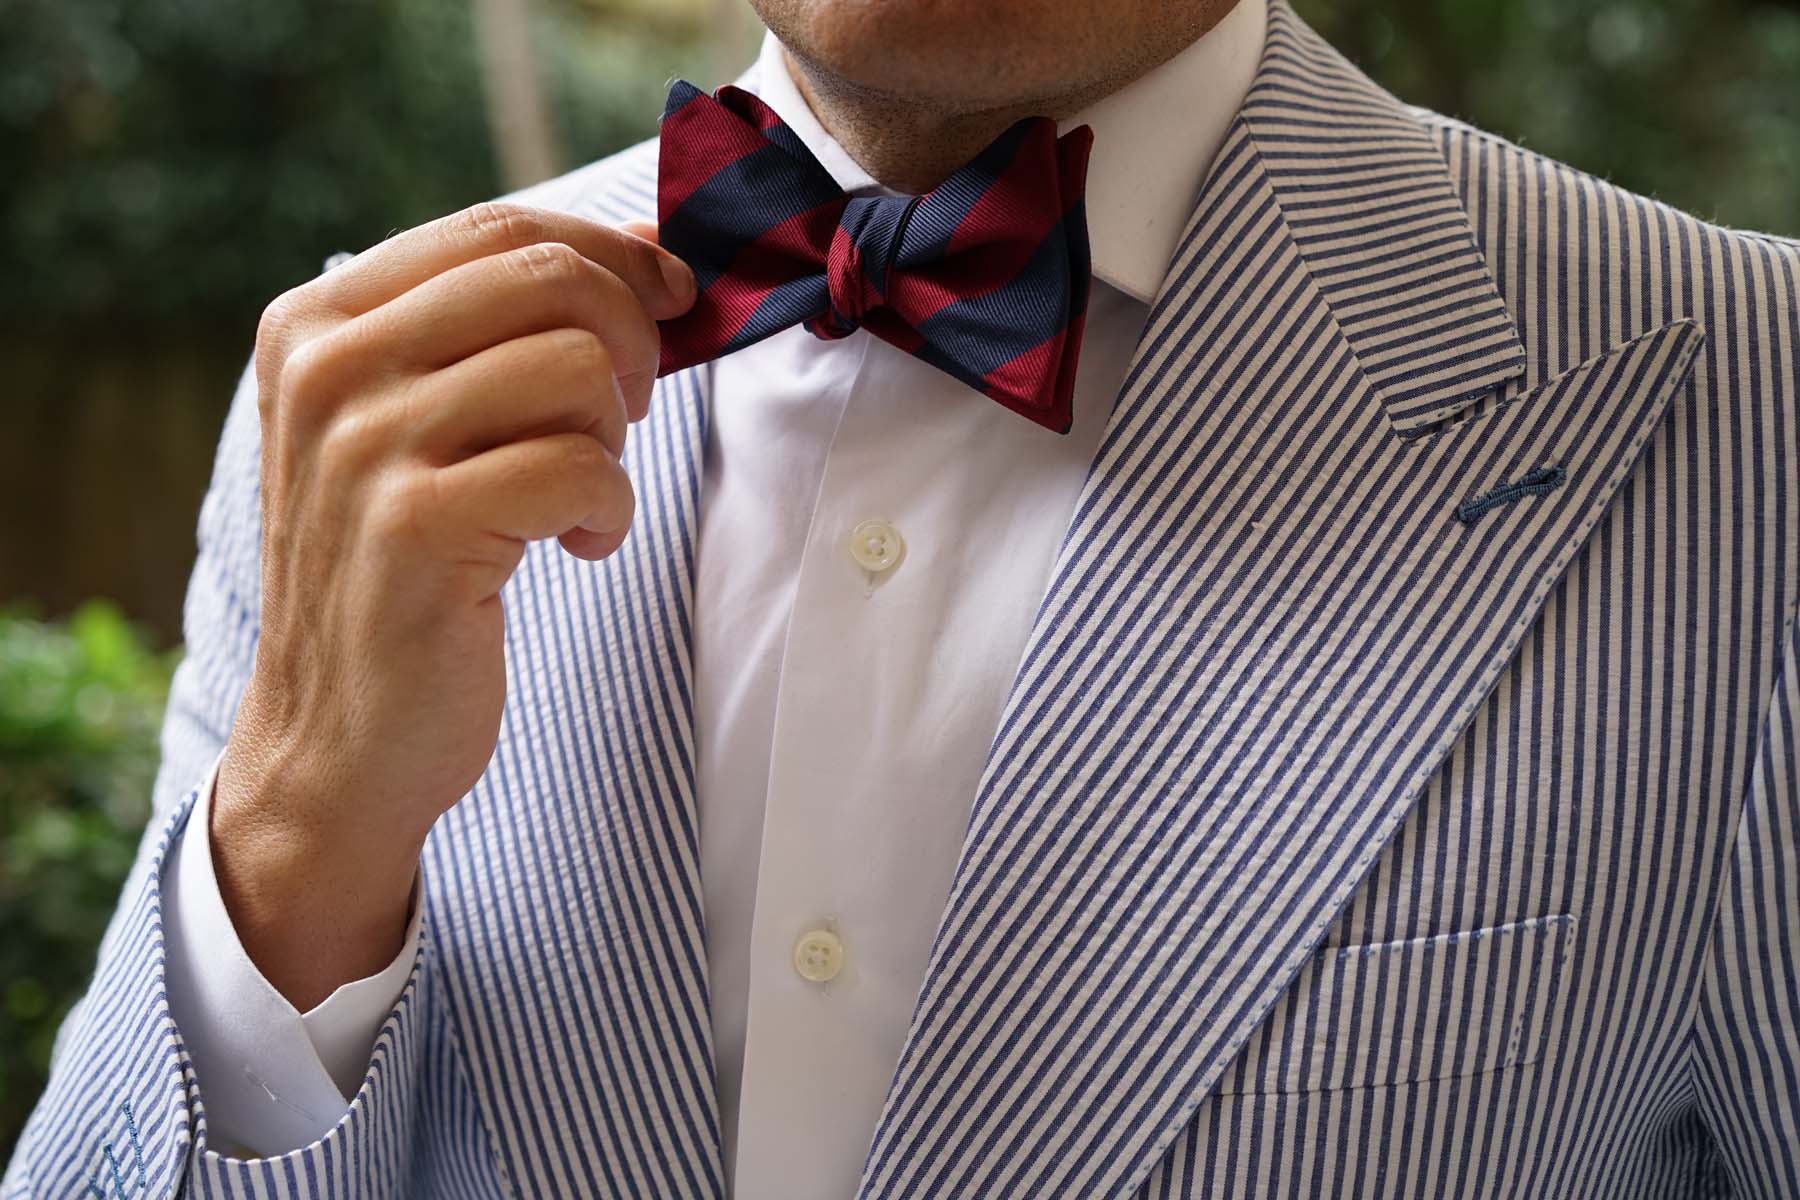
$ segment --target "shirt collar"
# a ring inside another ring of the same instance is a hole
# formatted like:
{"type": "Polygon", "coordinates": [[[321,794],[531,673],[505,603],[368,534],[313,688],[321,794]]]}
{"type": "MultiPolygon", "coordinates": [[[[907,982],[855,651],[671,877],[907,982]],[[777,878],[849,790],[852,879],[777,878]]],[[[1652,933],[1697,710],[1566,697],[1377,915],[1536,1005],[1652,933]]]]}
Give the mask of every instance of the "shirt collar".
{"type": "MultiPolygon", "coordinates": [[[[1248,91],[1260,58],[1267,26],[1267,0],[1240,0],[1209,33],[1136,81],[1057,123],[1060,133],[1085,123],[1095,132],[1086,187],[1086,210],[1094,276],[1145,303],[1157,293],[1207,171],[1248,91]],[[1170,121],[1179,121],[1183,136],[1169,138],[1170,121]]],[[[766,32],[757,61],[737,84],[755,93],[780,116],[847,194],[899,194],[878,184],[822,127],[787,72],[780,43],[766,32]]]]}

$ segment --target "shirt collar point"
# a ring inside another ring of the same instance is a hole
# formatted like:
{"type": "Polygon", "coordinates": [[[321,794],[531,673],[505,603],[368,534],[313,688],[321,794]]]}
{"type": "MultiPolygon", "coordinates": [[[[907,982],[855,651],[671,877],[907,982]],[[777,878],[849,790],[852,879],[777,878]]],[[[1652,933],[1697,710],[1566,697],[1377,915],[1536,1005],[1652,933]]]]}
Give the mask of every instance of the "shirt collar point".
{"type": "Polygon", "coordinates": [[[1095,279],[1144,304],[1151,304],[1162,284],[1163,274],[1161,268],[1146,268],[1141,266],[1095,261],[1092,272],[1095,279]]]}

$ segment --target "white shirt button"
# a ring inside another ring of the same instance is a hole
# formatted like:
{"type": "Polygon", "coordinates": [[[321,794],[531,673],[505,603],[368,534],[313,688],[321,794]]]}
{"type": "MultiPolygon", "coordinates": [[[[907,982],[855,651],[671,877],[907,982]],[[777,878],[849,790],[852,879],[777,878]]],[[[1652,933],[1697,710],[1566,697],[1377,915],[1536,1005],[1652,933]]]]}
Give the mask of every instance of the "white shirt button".
{"type": "Polygon", "coordinates": [[[793,959],[795,970],[803,978],[811,982],[824,983],[834,979],[842,969],[845,951],[841,940],[829,930],[818,929],[809,931],[801,935],[794,948],[793,959]]]}
{"type": "Polygon", "coordinates": [[[873,519],[862,521],[850,533],[850,553],[857,563],[871,572],[884,572],[895,566],[904,554],[905,544],[896,528],[885,520],[873,519]]]}

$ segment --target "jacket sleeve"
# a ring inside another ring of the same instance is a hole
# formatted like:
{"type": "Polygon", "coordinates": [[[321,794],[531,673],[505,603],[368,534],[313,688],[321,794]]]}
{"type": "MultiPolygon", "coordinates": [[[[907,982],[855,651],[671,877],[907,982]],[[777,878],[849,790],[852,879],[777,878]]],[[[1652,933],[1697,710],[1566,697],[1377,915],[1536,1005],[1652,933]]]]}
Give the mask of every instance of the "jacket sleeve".
{"type": "Polygon", "coordinates": [[[242,945],[217,885],[208,830],[217,765],[197,793],[185,829],[174,841],[161,879],[166,991],[172,1016],[182,1033],[194,1078],[207,1102],[209,1144],[219,1152],[257,1157],[281,1154],[318,1140],[338,1122],[363,1080],[380,1027],[392,1011],[416,961],[420,924],[416,886],[405,942],[392,961],[375,974],[343,984],[304,1015],[265,979],[242,945]]]}
{"type": "Polygon", "coordinates": [[[1800,620],[1788,620],[1779,674],[1767,713],[1722,890],[1692,1034],[1698,1102],[1736,1197],[1800,1197],[1800,620]]]}
{"type": "Polygon", "coordinates": [[[63,1200],[74,1197],[263,1196],[280,1180],[306,1181],[306,1194],[324,1197],[399,1196],[412,1140],[422,1010],[426,1010],[428,933],[402,995],[380,1030],[367,1074],[342,1118],[323,1137],[289,1154],[263,1159],[228,1159],[208,1147],[204,1101],[167,999],[161,914],[166,858],[224,741],[251,669],[260,607],[259,421],[253,376],[247,370],[234,395],[199,522],[199,550],[183,611],[187,654],[175,675],[162,733],[162,757],[153,798],[153,814],[100,947],[93,979],[57,1034],[48,1086],[24,1129],[0,1189],[5,1200],[63,1200]]]}

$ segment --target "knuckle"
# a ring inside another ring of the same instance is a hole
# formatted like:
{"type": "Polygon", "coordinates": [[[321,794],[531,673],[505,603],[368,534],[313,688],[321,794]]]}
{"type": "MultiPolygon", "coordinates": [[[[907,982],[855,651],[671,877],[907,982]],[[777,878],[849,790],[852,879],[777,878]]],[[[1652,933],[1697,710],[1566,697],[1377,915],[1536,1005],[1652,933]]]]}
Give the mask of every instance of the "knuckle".
{"type": "Polygon", "coordinates": [[[608,450],[616,457],[622,457],[631,424],[630,405],[618,380],[609,379],[600,382],[601,394],[599,409],[598,431],[608,450]]]}
{"type": "Polygon", "coordinates": [[[609,378],[613,370],[611,354],[599,336],[587,329],[568,329],[566,333],[566,347],[562,348],[563,359],[578,379],[592,380],[609,378]]]}
{"type": "Polygon", "coordinates": [[[519,245],[541,241],[544,224],[540,216],[528,207],[510,202],[490,201],[474,205],[462,211],[454,218],[455,232],[468,236],[481,245],[519,245]]]}
{"type": "Polygon", "coordinates": [[[515,251],[521,269],[530,280],[539,285],[566,287],[583,278],[587,264],[580,254],[564,243],[552,242],[537,242],[515,251]]]}
{"type": "Polygon", "coordinates": [[[383,424],[374,410],[367,406],[360,405],[337,412],[326,426],[320,440],[318,453],[330,467],[352,472],[352,479],[379,457],[385,443],[383,424]]]}
{"type": "Polygon", "coordinates": [[[611,455],[599,441],[589,437],[574,436],[562,439],[560,443],[566,468],[574,475],[582,479],[600,484],[607,476],[613,460],[611,455]]]}
{"type": "Polygon", "coordinates": [[[629,477],[612,454],[595,439],[586,439],[593,448],[589,453],[593,464],[588,475],[592,490],[591,494],[597,511],[609,514],[629,514],[633,503],[633,488],[629,477]]]}
{"type": "Polygon", "coordinates": [[[631,422],[630,403],[621,385],[614,379],[603,383],[603,398],[601,403],[602,425],[607,435],[609,448],[617,455],[622,454],[624,444],[631,422]]]}
{"type": "Polygon", "coordinates": [[[282,358],[277,376],[280,402],[287,406],[321,407],[327,405],[335,392],[339,355],[335,346],[328,338],[311,338],[290,348],[282,358]]]}
{"type": "MultiPolygon", "coordinates": [[[[266,305],[259,317],[254,343],[254,356],[259,379],[271,379],[275,378],[301,323],[300,316],[301,301],[293,289],[277,296],[266,305]]],[[[274,398],[266,395],[265,400],[274,398]]]]}
{"type": "Polygon", "coordinates": [[[421,536],[430,515],[436,509],[437,491],[435,474],[428,470],[392,472],[380,485],[370,490],[366,518],[376,535],[386,542],[415,539],[421,536]]]}
{"type": "Polygon", "coordinates": [[[301,303],[295,288],[278,295],[267,304],[259,317],[256,339],[259,346],[276,344],[283,340],[297,322],[298,309],[301,303]]]}

